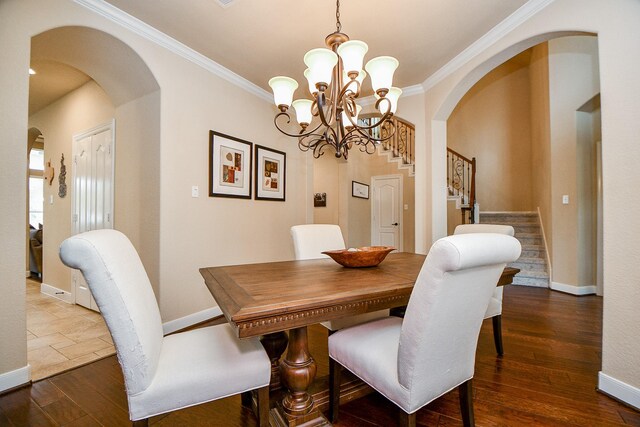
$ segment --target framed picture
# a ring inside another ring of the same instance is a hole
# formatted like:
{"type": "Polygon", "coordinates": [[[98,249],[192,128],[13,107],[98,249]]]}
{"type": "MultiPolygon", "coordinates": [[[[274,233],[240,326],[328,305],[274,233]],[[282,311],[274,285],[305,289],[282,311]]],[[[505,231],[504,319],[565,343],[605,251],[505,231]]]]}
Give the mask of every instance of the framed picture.
{"type": "Polygon", "coordinates": [[[361,183],[356,181],[352,181],[352,196],[358,198],[369,199],[369,185],[361,183]]]}
{"type": "Polygon", "coordinates": [[[262,200],[285,201],[286,177],[286,153],[255,144],[255,200],[262,200]]]}
{"type": "Polygon", "coordinates": [[[315,193],[314,196],[314,207],[326,207],[326,193],[315,193]]]}
{"type": "Polygon", "coordinates": [[[214,131],[210,131],[209,154],[209,197],[221,197],[240,198],[251,199],[251,159],[252,143],[214,131]]]}

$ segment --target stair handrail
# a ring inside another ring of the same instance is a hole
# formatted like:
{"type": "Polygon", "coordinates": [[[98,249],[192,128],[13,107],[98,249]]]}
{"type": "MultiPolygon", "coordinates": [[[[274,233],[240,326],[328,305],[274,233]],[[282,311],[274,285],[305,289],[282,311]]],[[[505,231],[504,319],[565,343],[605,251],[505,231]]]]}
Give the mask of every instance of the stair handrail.
{"type": "MultiPolygon", "coordinates": [[[[395,128],[395,133],[391,138],[384,140],[381,145],[385,151],[391,151],[393,157],[401,159],[403,165],[415,165],[415,125],[406,120],[394,115],[382,126],[369,131],[380,134],[372,134],[373,137],[384,139],[386,132],[392,132],[395,128]]],[[[376,113],[362,114],[358,120],[364,125],[369,126],[373,125],[380,119],[380,115],[376,113]]]]}
{"type": "Polygon", "coordinates": [[[453,188],[453,195],[461,196],[464,203],[465,199],[468,203],[468,207],[462,207],[462,213],[463,223],[466,223],[465,212],[469,211],[469,222],[474,224],[475,220],[476,188],[476,161],[475,157],[469,158],[448,147],[447,148],[447,184],[448,192],[452,192],[453,188]],[[451,158],[451,168],[450,165],[449,158],[451,158]],[[465,175],[465,166],[467,174],[465,175]],[[463,171],[460,174],[459,170],[463,171]]]}

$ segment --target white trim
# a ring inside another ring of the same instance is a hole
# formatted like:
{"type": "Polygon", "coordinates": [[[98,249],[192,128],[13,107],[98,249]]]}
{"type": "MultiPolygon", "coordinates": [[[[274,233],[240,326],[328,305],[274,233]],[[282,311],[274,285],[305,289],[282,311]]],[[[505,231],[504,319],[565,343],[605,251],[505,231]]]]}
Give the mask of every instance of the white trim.
{"type": "Polygon", "coordinates": [[[537,207],[538,219],[541,232],[543,240],[548,271],[548,275],[550,279],[550,284],[553,277],[552,272],[553,270],[548,248],[549,248],[546,237],[545,231],[542,220],[541,215],[540,207],[537,207]]]}
{"type": "Polygon", "coordinates": [[[550,281],[550,289],[579,296],[585,295],[596,294],[596,286],[580,286],[565,284],[557,282],[550,281]]]}
{"type": "Polygon", "coordinates": [[[633,407],[638,410],[640,410],[640,388],[632,386],[617,379],[605,374],[601,370],[598,374],[598,390],[603,392],[633,407]]]}
{"type": "Polygon", "coordinates": [[[530,0],[469,46],[450,61],[426,79],[422,84],[425,91],[427,91],[455,72],[475,57],[536,14],[555,0],[530,0]]]}
{"type": "Polygon", "coordinates": [[[41,293],[57,299],[69,304],[75,303],[75,299],[73,294],[67,291],[62,290],[53,286],[43,283],[41,285],[41,293]]]}
{"type": "Polygon", "coordinates": [[[222,315],[222,310],[218,307],[213,307],[176,319],[163,323],[163,331],[165,335],[188,327],[213,318],[222,315]]]}
{"type": "Polygon", "coordinates": [[[31,375],[31,367],[28,363],[27,365],[21,368],[1,374],[0,375],[0,392],[7,390],[26,384],[30,381],[31,375]]]}
{"type": "Polygon", "coordinates": [[[31,272],[28,270],[26,270],[25,273],[25,277],[28,278],[31,276],[31,272]]]}
{"type": "Polygon", "coordinates": [[[142,21],[134,17],[103,0],[73,0],[78,4],[154,43],[205,69],[223,79],[270,103],[274,103],[272,94],[216,62],[142,21]]]}

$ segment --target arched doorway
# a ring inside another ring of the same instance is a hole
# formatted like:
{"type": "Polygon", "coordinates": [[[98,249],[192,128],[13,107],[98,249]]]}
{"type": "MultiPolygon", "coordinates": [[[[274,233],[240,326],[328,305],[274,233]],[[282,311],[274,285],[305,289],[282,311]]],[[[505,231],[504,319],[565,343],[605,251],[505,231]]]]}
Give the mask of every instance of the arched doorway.
{"type": "Polygon", "coordinates": [[[34,36],[31,41],[31,62],[41,85],[30,84],[30,105],[38,105],[29,112],[29,126],[36,126],[48,136],[45,154],[55,167],[56,178],[52,186],[45,185],[44,210],[47,220],[42,252],[44,271],[41,288],[50,298],[43,305],[52,310],[30,317],[27,303],[27,325],[30,335],[28,359],[32,367],[32,379],[39,379],[108,354],[112,343],[99,315],[68,304],[76,300],[71,270],[62,265],[56,253],[61,241],[73,234],[75,217],[72,213],[72,200],[75,192],[73,177],[75,161],[73,147],[73,138],[106,123],[115,123],[115,135],[110,138],[118,141],[117,151],[113,143],[109,144],[114,164],[114,207],[112,214],[114,227],[128,233],[138,248],[148,248],[139,252],[149,259],[150,276],[157,275],[158,255],[156,242],[158,238],[158,212],[152,208],[159,198],[159,156],[155,148],[159,142],[160,112],[160,95],[158,83],[140,56],[120,40],[102,31],[85,27],[58,27],[34,36]],[[64,193],[58,179],[62,165],[68,166],[64,193]],[[35,349],[46,359],[35,363],[30,349],[35,349]],[[45,101],[33,99],[53,90],[55,94],[45,101]],[[88,343],[94,343],[82,351],[78,350],[88,343]]]}

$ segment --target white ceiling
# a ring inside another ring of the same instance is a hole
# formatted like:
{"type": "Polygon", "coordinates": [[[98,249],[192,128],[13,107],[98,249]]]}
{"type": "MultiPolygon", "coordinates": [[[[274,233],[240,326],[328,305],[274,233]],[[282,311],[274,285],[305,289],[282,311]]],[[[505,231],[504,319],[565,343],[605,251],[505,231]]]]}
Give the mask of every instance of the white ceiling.
{"type": "MultiPolygon", "coordinates": [[[[304,69],[303,56],[310,49],[324,46],[324,37],[335,30],[335,0],[234,0],[228,7],[222,7],[217,0],[106,0],[111,4],[154,27],[270,92],[267,82],[274,75],[287,75],[299,81],[301,87],[306,87],[302,73],[304,69]]],[[[395,2],[378,0],[341,0],[342,30],[352,38],[365,41],[369,46],[368,59],[381,55],[395,56],[401,63],[394,80],[394,86],[405,87],[421,83],[459,53],[527,2],[522,0],[404,0],[395,2]]]]}
{"type": "MultiPolygon", "coordinates": [[[[270,92],[267,82],[274,75],[287,75],[299,81],[301,89],[305,87],[303,55],[312,48],[324,46],[324,37],[335,30],[335,0],[234,0],[225,8],[216,0],[106,0],[112,5],[145,22],[270,92]]],[[[419,84],[528,1],[522,0],[407,0],[393,2],[378,0],[341,0],[342,31],[354,39],[364,40],[370,47],[365,60],[381,55],[395,56],[401,62],[393,80],[395,86],[404,87],[419,84]]],[[[30,94],[30,115],[85,83],[90,78],[77,69],[49,61],[33,60],[31,65],[39,70],[37,75],[31,77],[30,94]]],[[[371,91],[365,82],[365,95],[371,91]]],[[[297,97],[306,95],[299,90],[297,97]]]]}

